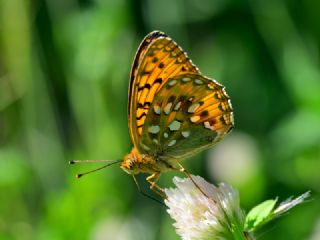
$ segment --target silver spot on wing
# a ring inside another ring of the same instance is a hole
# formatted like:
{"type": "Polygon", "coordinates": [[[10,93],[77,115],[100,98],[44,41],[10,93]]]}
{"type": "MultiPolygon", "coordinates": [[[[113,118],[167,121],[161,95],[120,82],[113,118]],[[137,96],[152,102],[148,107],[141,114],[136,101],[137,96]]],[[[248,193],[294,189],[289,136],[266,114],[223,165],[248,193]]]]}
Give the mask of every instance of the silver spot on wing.
{"type": "Polygon", "coordinates": [[[171,112],[172,102],[170,102],[165,106],[164,111],[164,113],[167,115],[171,112]]]}
{"type": "Polygon", "coordinates": [[[176,144],[176,140],[173,140],[169,142],[168,145],[170,147],[176,144]]]}
{"type": "Polygon", "coordinates": [[[169,125],[169,129],[172,131],[176,131],[179,130],[180,126],[181,126],[181,122],[180,122],[176,120],[175,120],[169,125]]]}
{"type": "Polygon", "coordinates": [[[203,81],[199,79],[195,79],[195,81],[194,82],[199,85],[203,84],[203,81]]]}
{"type": "Polygon", "coordinates": [[[148,129],[148,133],[149,132],[153,134],[157,134],[160,130],[160,126],[156,125],[152,125],[154,126],[150,126],[148,129]]]}
{"type": "Polygon", "coordinates": [[[174,79],[168,82],[169,87],[170,86],[174,86],[177,82],[177,81],[178,80],[174,79]]]}
{"type": "Polygon", "coordinates": [[[192,105],[188,108],[188,113],[194,113],[197,109],[198,107],[199,109],[200,105],[199,103],[196,103],[192,105]]]}
{"type": "Polygon", "coordinates": [[[180,101],[175,105],[174,110],[174,111],[178,111],[181,105],[181,101],[180,101]]]}
{"type": "Polygon", "coordinates": [[[194,123],[198,121],[199,119],[200,121],[200,116],[192,116],[190,119],[190,121],[194,123]]]}
{"type": "Polygon", "coordinates": [[[190,135],[190,131],[182,131],[181,133],[184,138],[188,138],[190,135]]]}
{"type": "Polygon", "coordinates": [[[159,115],[161,113],[161,109],[159,105],[154,105],[154,109],[153,107],[155,113],[159,115]]]}

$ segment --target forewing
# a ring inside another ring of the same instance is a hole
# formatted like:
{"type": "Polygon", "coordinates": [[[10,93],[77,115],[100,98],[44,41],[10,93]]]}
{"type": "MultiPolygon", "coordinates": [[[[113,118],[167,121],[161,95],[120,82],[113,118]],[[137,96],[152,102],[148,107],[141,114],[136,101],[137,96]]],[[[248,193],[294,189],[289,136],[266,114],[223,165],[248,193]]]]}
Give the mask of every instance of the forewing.
{"type": "Polygon", "coordinates": [[[143,153],[146,150],[142,148],[139,139],[142,133],[142,129],[145,125],[146,117],[154,99],[155,95],[163,85],[167,83],[168,79],[178,75],[190,73],[199,73],[199,71],[183,51],[173,40],[163,33],[157,31],[151,33],[142,41],[135,58],[131,72],[131,77],[129,89],[129,99],[128,114],[130,134],[134,145],[143,153]]]}
{"type": "Polygon", "coordinates": [[[213,145],[221,140],[233,127],[233,114],[230,100],[224,89],[224,87],[215,81],[197,74],[183,74],[169,79],[157,93],[152,103],[142,130],[142,135],[140,140],[141,148],[144,148],[148,153],[156,158],[168,161],[174,161],[188,157],[213,145]]]}

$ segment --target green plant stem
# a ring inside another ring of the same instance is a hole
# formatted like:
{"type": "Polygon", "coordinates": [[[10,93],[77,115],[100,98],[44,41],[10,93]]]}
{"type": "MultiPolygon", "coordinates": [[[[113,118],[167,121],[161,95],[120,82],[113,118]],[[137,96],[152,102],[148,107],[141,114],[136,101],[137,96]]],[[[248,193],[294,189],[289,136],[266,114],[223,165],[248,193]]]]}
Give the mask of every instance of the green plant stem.
{"type": "Polygon", "coordinates": [[[233,225],[233,229],[232,230],[234,231],[232,231],[234,239],[237,240],[250,240],[248,239],[252,240],[249,238],[247,238],[247,237],[243,231],[244,230],[240,227],[236,225],[233,225]]]}
{"type": "Polygon", "coordinates": [[[254,240],[256,239],[252,233],[248,232],[244,232],[242,228],[237,226],[233,225],[233,236],[235,240],[254,240]]]}

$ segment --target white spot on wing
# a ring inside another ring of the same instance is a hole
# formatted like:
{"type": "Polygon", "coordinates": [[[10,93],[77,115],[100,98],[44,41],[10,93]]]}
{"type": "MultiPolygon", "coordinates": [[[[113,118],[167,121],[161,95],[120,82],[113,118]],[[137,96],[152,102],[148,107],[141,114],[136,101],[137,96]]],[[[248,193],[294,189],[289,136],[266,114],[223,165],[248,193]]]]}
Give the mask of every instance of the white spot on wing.
{"type": "Polygon", "coordinates": [[[228,99],[228,104],[231,110],[232,110],[232,106],[231,101],[232,100],[228,99]]]}
{"type": "Polygon", "coordinates": [[[159,105],[154,105],[154,112],[159,115],[161,113],[161,109],[159,105]]]}
{"type": "Polygon", "coordinates": [[[169,142],[168,145],[170,147],[176,144],[176,140],[173,140],[169,142]]]}
{"type": "Polygon", "coordinates": [[[190,135],[190,131],[182,131],[181,133],[184,138],[188,138],[190,135]]]}
{"type": "Polygon", "coordinates": [[[169,125],[169,129],[172,131],[176,131],[179,130],[180,126],[181,126],[181,122],[180,122],[176,120],[175,120],[169,125]]]}
{"type": "Polygon", "coordinates": [[[170,86],[174,86],[177,82],[177,81],[178,80],[174,79],[168,82],[169,87],[170,86]]]}
{"type": "Polygon", "coordinates": [[[229,98],[228,94],[226,92],[224,87],[223,86],[222,90],[225,96],[229,98]]]}
{"type": "Polygon", "coordinates": [[[172,102],[171,102],[167,104],[164,109],[164,113],[168,115],[170,113],[172,105],[172,102]]]}
{"type": "Polygon", "coordinates": [[[159,143],[157,139],[153,139],[152,141],[156,144],[158,144],[159,143]]]}
{"type": "Polygon", "coordinates": [[[188,108],[188,113],[194,113],[199,106],[200,108],[200,104],[198,103],[196,103],[192,105],[188,108]]]}
{"type": "Polygon", "coordinates": [[[143,144],[141,144],[142,148],[146,150],[150,150],[151,149],[147,146],[143,144]]]}
{"type": "Polygon", "coordinates": [[[185,77],[181,80],[184,82],[189,82],[191,79],[192,78],[186,77],[185,77]]]}
{"type": "Polygon", "coordinates": [[[160,126],[156,125],[152,126],[151,125],[148,129],[148,133],[149,132],[153,134],[157,134],[160,130],[160,126]]]}
{"type": "Polygon", "coordinates": [[[211,126],[209,121],[205,121],[207,122],[204,122],[204,127],[208,129],[210,129],[214,131],[215,129],[213,125],[212,124],[211,126]]]}
{"type": "Polygon", "coordinates": [[[179,102],[178,102],[174,108],[175,111],[178,111],[181,105],[181,101],[179,102]]]}
{"type": "Polygon", "coordinates": [[[168,138],[168,133],[164,132],[164,138],[168,138]]]}
{"type": "Polygon", "coordinates": [[[209,89],[214,89],[214,84],[211,80],[207,85],[209,89]]]}
{"type": "Polygon", "coordinates": [[[234,124],[234,115],[232,111],[230,114],[230,119],[233,126],[234,124]]]}
{"type": "Polygon", "coordinates": [[[198,122],[196,121],[200,120],[200,116],[192,116],[190,119],[191,122],[198,122]]]}
{"type": "Polygon", "coordinates": [[[199,79],[195,79],[195,81],[194,82],[199,85],[203,84],[203,81],[199,79]]]}

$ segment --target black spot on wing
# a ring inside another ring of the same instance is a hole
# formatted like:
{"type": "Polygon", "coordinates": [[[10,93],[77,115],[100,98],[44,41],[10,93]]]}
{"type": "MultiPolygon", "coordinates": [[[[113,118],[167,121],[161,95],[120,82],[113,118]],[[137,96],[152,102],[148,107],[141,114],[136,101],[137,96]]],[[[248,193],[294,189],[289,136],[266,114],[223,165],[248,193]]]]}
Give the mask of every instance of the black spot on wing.
{"type": "Polygon", "coordinates": [[[136,117],[137,120],[141,120],[145,115],[146,117],[146,113],[144,112],[138,117],[136,117]]]}
{"type": "Polygon", "coordinates": [[[201,111],[200,116],[202,118],[206,118],[209,114],[207,110],[206,110],[202,112],[201,111]]]}
{"type": "Polygon", "coordinates": [[[162,82],[162,78],[157,78],[154,82],[154,83],[158,83],[161,84],[162,82]]]}
{"type": "Polygon", "coordinates": [[[151,104],[150,102],[146,102],[143,104],[139,103],[137,104],[137,108],[149,109],[149,108],[151,104]]]}
{"type": "Polygon", "coordinates": [[[158,66],[160,69],[164,67],[164,63],[161,62],[158,66]]]}
{"type": "Polygon", "coordinates": [[[171,95],[168,100],[168,102],[174,102],[176,98],[176,96],[175,95],[171,95]]]}
{"type": "Polygon", "coordinates": [[[151,85],[148,83],[145,84],[145,85],[138,88],[138,92],[141,91],[146,88],[149,89],[151,88],[151,85]]]}
{"type": "Polygon", "coordinates": [[[179,96],[178,101],[184,102],[187,98],[187,96],[181,95],[183,96],[179,96]]]}
{"type": "Polygon", "coordinates": [[[142,76],[150,74],[152,72],[148,71],[142,70],[140,73],[141,78],[142,76]]]}

